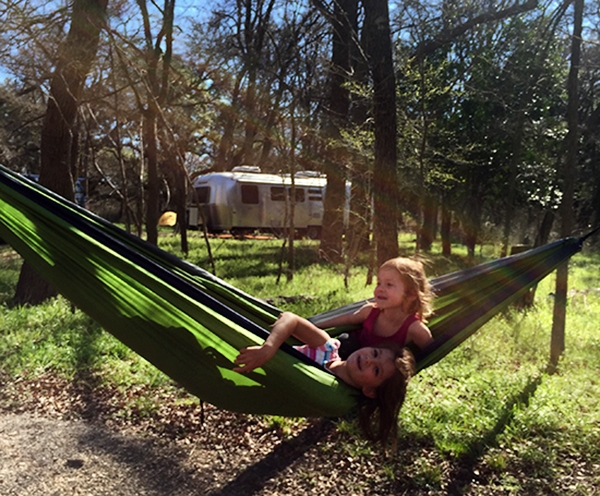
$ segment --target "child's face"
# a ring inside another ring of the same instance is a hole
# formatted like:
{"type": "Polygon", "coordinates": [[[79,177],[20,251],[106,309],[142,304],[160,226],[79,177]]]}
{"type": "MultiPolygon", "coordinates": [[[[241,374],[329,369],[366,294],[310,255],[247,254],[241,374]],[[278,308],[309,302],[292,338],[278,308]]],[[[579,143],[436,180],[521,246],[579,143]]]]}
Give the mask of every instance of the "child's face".
{"type": "Polygon", "coordinates": [[[372,389],[376,389],[386,380],[393,375],[396,369],[394,358],[394,354],[391,349],[366,347],[358,350],[351,354],[347,359],[346,364],[348,375],[354,386],[363,389],[364,393],[365,388],[372,389]]]}
{"type": "Polygon", "coordinates": [[[405,303],[406,295],[406,289],[404,281],[398,271],[390,267],[379,269],[377,277],[377,284],[374,291],[374,295],[377,306],[381,309],[398,307],[402,308],[405,303]]]}

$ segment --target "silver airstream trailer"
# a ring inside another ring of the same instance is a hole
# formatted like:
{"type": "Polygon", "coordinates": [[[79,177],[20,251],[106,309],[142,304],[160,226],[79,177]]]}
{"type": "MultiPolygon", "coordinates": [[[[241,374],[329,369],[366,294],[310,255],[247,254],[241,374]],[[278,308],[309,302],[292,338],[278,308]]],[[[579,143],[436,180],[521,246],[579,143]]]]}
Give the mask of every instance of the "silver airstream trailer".
{"type": "MultiPolygon", "coordinates": [[[[255,231],[281,233],[289,224],[286,217],[289,213],[290,203],[285,200],[291,198],[292,181],[290,175],[282,175],[261,173],[258,167],[243,166],[234,168],[231,172],[210,173],[199,176],[194,183],[195,192],[201,209],[200,213],[194,197],[188,209],[188,223],[191,228],[201,227],[204,217],[208,232],[217,233],[228,231],[234,234],[249,233],[255,231]]],[[[326,177],[314,172],[299,172],[294,177],[296,196],[294,227],[298,233],[313,239],[320,237],[323,214],[323,203],[326,184],[326,177]]]]}

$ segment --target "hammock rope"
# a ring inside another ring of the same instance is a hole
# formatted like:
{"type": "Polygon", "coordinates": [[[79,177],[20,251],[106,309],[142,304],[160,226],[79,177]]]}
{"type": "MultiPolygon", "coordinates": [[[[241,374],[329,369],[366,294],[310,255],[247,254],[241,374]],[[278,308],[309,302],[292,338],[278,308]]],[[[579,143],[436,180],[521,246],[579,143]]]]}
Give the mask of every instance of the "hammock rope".
{"type": "MultiPolygon", "coordinates": [[[[262,343],[281,310],[228,284],[209,273],[130,234],[38,185],[0,166],[0,236],[65,296],[113,335],[202,400],[232,411],[293,416],[341,416],[355,408],[359,393],[286,344],[263,368],[246,375],[233,372],[233,360],[241,347],[262,343]]],[[[432,279],[436,294],[435,313],[429,325],[436,341],[416,357],[419,370],[435,363],[580,249],[584,238],[568,238],[526,252],[432,279]]],[[[316,324],[330,317],[355,310],[363,301],[311,317],[316,324]]]]}

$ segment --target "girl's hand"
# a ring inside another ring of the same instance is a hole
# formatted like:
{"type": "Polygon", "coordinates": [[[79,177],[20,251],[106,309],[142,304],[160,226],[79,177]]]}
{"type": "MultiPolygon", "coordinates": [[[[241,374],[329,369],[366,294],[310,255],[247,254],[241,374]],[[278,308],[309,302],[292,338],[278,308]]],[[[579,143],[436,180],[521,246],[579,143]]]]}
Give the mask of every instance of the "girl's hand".
{"type": "Polygon", "coordinates": [[[265,344],[261,346],[254,346],[242,349],[237,357],[234,361],[234,365],[241,365],[243,366],[234,368],[233,371],[243,373],[250,372],[255,369],[260,367],[263,365],[274,356],[276,349],[265,344]]]}

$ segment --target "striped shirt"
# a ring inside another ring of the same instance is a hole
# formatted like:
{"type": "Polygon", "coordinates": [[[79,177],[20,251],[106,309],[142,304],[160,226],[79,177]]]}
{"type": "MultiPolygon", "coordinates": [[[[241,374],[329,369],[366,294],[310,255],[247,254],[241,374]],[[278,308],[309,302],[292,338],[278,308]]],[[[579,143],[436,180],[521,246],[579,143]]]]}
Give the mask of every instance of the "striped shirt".
{"type": "Polygon", "coordinates": [[[331,361],[340,360],[338,352],[341,344],[339,340],[332,338],[322,345],[318,347],[311,347],[307,345],[295,346],[293,347],[297,350],[319,364],[325,366],[331,361]]]}

